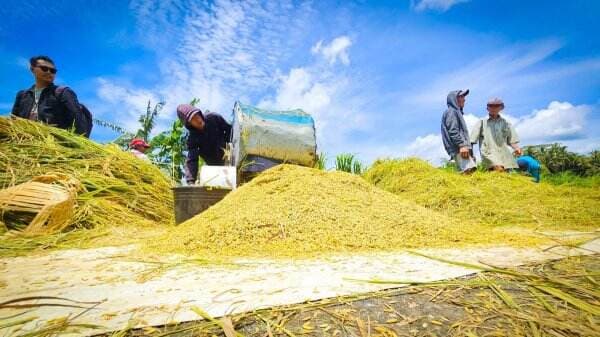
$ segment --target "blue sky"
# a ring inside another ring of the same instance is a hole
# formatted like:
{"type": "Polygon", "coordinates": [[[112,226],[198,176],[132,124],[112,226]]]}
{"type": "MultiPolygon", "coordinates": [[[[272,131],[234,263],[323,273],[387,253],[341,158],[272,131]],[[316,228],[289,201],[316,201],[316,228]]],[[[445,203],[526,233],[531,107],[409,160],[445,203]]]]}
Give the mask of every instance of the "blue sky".
{"type": "MultiPolygon", "coordinates": [[[[600,13],[600,1],[549,1],[429,0],[401,1],[226,1],[160,0],[142,1],[3,1],[0,13],[0,113],[9,112],[16,92],[33,84],[26,62],[31,55],[46,54],[54,59],[59,69],[57,83],[71,86],[96,117],[133,129],[148,100],[166,102],[157,131],[165,128],[175,117],[174,106],[198,96],[201,108],[219,112],[229,119],[235,100],[268,108],[302,108],[316,117],[319,149],[332,156],[341,152],[352,152],[368,163],[378,157],[419,156],[437,163],[444,155],[439,134],[439,123],[448,90],[471,88],[465,111],[469,125],[485,114],[485,103],[490,97],[501,96],[506,102],[505,116],[514,123],[524,145],[561,141],[580,153],[600,148],[600,26],[595,22],[600,13]]],[[[115,138],[113,131],[96,126],[91,138],[104,142],[115,138]]]]}

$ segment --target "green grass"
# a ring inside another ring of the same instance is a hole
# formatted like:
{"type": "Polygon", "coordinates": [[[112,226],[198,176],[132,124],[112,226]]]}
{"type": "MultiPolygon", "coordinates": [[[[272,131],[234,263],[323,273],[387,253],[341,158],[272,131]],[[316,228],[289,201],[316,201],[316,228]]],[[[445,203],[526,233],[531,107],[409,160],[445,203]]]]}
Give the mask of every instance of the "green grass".
{"type": "Polygon", "coordinates": [[[314,168],[321,170],[326,170],[327,156],[324,152],[322,152],[317,155],[317,159],[315,163],[314,168]]]}
{"type": "Polygon", "coordinates": [[[559,173],[555,174],[542,174],[542,181],[543,181],[549,184],[556,185],[573,186],[591,188],[595,188],[600,187],[600,175],[597,175],[584,177],[573,174],[572,172],[567,171],[559,173]]]}
{"type": "Polygon", "coordinates": [[[336,160],[335,165],[336,171],[340,171],[360,175],[367,170],[366,169],[365,165],[361,162],[359,160],[354,154],[349,153],[343,153],[336,156],[336,160]]]}

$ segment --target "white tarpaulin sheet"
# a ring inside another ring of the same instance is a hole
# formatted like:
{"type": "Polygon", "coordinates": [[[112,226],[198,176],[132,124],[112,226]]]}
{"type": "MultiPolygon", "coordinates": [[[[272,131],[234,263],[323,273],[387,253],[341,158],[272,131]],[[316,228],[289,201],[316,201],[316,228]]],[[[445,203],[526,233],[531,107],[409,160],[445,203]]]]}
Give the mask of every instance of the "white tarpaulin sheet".
{"type": "MultiPolygon", "coordinates": [[[[300,303],[305,301],[374,291],[398,286],[357,282],[352,279],[373,279],[429,281],[459,277],[476,271],[471,269],[445,263],[404,252],[380,254],[365,254],[333,257],[319,260],[251,260],[237,261],[237,266],[200,266],[192,264],[182,264],[159,273],[161,265],[132,260],[128,256],[133,247],[58,251],[41,256],[6,258],[0,259],[0,302],[31,296],[55,296],[83,302],[101,302],[96,307],[77,318],[74,323],[91,323],[103,325],[106,332],[124,328],[132,318],[139,327],[200,319],[190,308],[196,305],[215,317],[271,306],[300,303]]],[[[548,251],[533,248],[523,249],[506,247],[462,249],[427,249],[419,252],[452,260],[473,263],[482,262],[498,266],[510,266],[559,258],[567,254],[587,254],[600,251],[600,239],[586,244],[585,249],[567,250],[560,248],[548,251]]],[[[81,313],[81,307],[37,307],[27,313],[27,317],[38,317],[26,325],[24,331],[41,326],[48,320],[81,313]]],[[[23,309],[1,309],[0,318],[20,313],[23,309]]],[[[102,330],[82,331],[88,334],[101,332],[102,330]]],[[[53,303],[70,303],[62,301],[44,300],[53,303]]]]}

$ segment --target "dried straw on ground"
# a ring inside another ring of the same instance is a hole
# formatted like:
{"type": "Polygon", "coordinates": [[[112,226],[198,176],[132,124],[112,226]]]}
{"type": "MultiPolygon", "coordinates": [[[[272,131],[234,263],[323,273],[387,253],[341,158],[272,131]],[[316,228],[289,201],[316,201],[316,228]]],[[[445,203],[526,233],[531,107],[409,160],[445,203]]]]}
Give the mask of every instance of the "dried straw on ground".
{"type": "Polygon", "coordinates": [[[536,184],[529,178],[516,173],[511,174],[488,172],[478,172],[470,176],[465,176],[435,168],[426,162],[418,159],[384,160],[375,162],[365,174],[365,178],[378,187],[415,202],[430,209],[461,219],[472,219],[479,223],[497,226],[516,226],[537,227],[554,230],[596,230],[600,225],[600,189],[591,188],[556,186],[544,183],[536,184]]]}
{"type": "MultiPolygon", "coordinates": [[[[144,226],[149,227],[172,223],[172,206],[171,181],[154,165],[138,159],[114,146],[105,146],[63,130],[24,120],[14,120],[7,118],[0,118],[0,188],[6,188],[26,182],[33,177],[53,173],[61,173],[77,179],[82,186],[77,195],[77,207],[70,223],[66,230],[79,229],[97,229],[95,233],[108,228],[122,226],[144,226]]],[[[13,232],[9,239],[7,235],[0,237],[0,253],[5,250],[18,250],[19,244],[13,232]]],[[[7,221],[3,220],[8,229],[14,229],[7,221]]]]}
{"type": "Polygon", "coordinates": [[[261,257],[310,257],[321,253],[330,254],[363,251],[383,251],[396,250],[407,247],[452,247],[476,244],[503,244],[523,245],[539,243],[539,239],[524,235],[515,236],[505,232],[450,219],[443,215],[374,187],[359,176],[338,172],[327,172],[291,165],[281,165],[264,172],[252,181],[231,193],[223,200],[203,213],[183,223],[163,237],[148,244],[146,249],[153,252],[171,252],[214,257],[256,256],[261,257]]]}

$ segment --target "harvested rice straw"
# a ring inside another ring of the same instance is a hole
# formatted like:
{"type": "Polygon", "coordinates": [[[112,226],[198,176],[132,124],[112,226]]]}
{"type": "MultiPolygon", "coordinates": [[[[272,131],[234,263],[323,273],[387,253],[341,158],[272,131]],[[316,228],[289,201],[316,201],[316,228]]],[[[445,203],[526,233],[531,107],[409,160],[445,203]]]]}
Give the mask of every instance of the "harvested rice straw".
{"type": "Polygon", "coordinates": [[[211,257],[308,257],[323,253],[331,254],[362,251],[383,251],[396,250],[408,247],[448,247],[495,244],[526,245],[540,243],[541,239],[522,234],[516,235],[478,225],[457,221],[386,192],[373,186],[360,177],[342,172],[325,172],[314,169],[290,165],[281,165],[264,172],[249,183],[229,194],[220,202],[201,214],[183,223],[162,237],[147,244],[146,249],[155,252],[173,252],[211,257]]]}
{"type": "MultiPolygon", "coordinates": [[[[82,187],[77,196],[77,207],[72,221],[65,230],[87,228],[90,236],[95,237],[89,230],[96,228],[105,232],[107,228],[126,226],[143,227],[173,224],[171,182],[156,166],[137,158],[113,145],[102,145],[69,132],[42,124],[19,119],[0,118],[0,188],[6,188],[28,181],[33,177],[55,172],[66,174],[78,180],[82,187]]],[[[14,233],[10,237],[4,236],[0,237],[0,256],[8,250],[2,248],[18,245],[14,233]]],[[[8,229],[13,229],[10,224],[3,220],[8,229]]],[[[72,243],[80,246],[82,241],[72,243]]]]}
{"type": "Polygon", "coordinates": [[[459,219],[471,219],[482,224],[497,226],[514,226],[537,227],[556,230],[594,230],[600,226],[600,189],[564,186],[556,186],[544,183],[536,184],[529,178],[516,174],[489,172],[477,172],[469,177],[435,168],[426,162],[415,158],[402,160],[379,160],[364,174],[365,178],[376,186],[410,200],[425,207],[459,219]]]}

